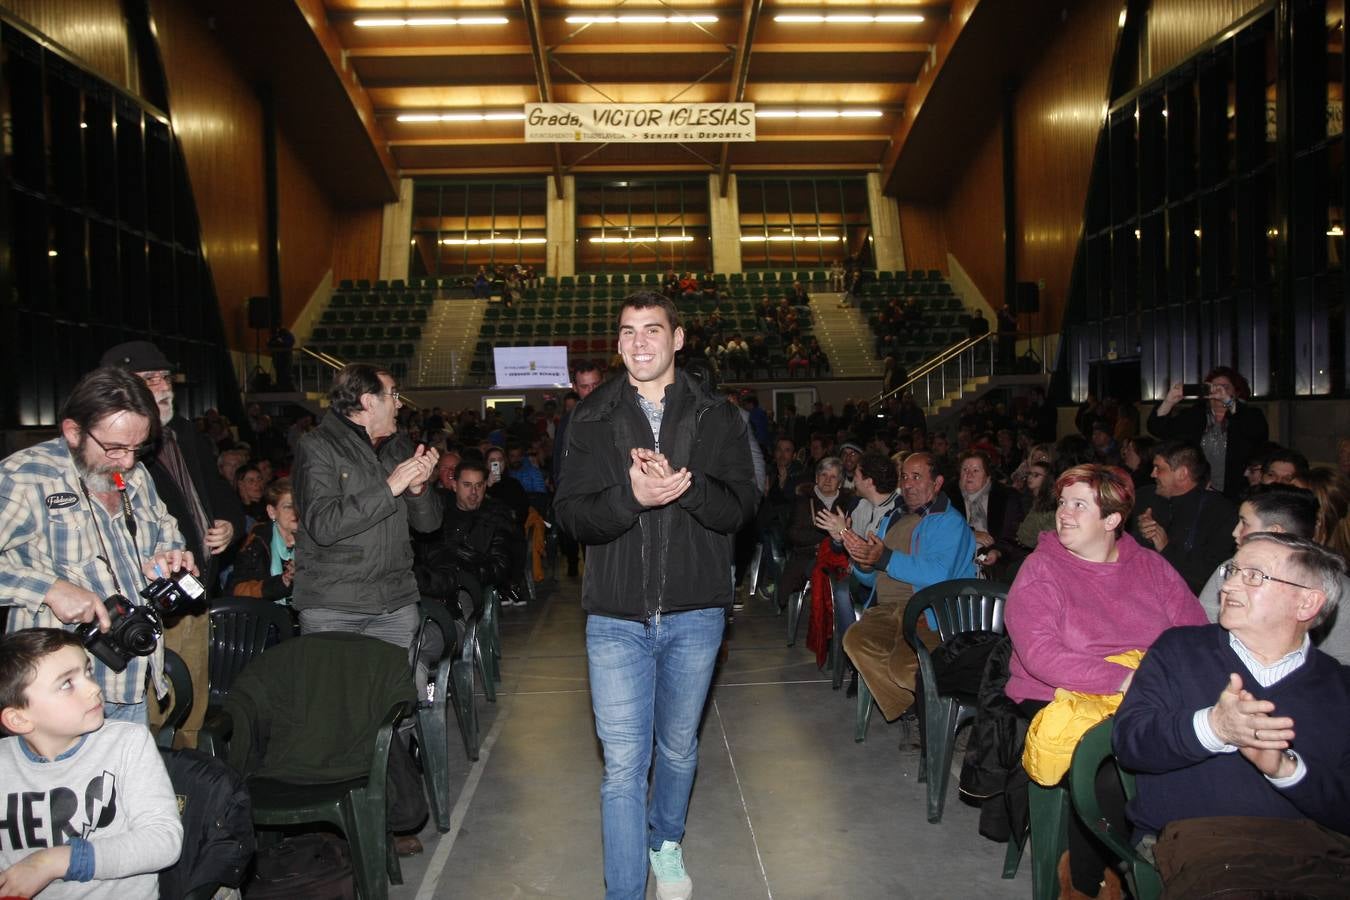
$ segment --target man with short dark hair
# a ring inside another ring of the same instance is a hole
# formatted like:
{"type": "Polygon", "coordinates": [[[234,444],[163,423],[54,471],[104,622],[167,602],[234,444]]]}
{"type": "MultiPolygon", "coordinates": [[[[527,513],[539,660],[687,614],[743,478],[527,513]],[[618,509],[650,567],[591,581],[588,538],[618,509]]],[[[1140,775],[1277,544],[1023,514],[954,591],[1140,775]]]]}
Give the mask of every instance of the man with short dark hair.
{"type": "Polygon", "coordinates": [[[445,505],[441,527],[418,545],[422,551],[418,572],[419,588],[427,595],[440,598],[453,598],[460,573],[468,574],[484,587],[495,587],[504,596],[509,595],[512,575],[511,528],[508,512],[486,498],[488,471],[484,462],[475,458],[461,460],[454,473],[453,499],[445,505]]]}
{"type": "Polygon", "coordinates": [[[1261,532],[1248,535],[1225,570],[1218,625],[1170,628],[1152,645],[1134,677],[1115,720],[1113,744],[1120,763],[1136,772],[1137,795],[1127,806],[1136,841],[1161,834],[1168,823],[1201,817],[1240,816],[1313,821],[1346,835],[1350,829],[1350,670],[1312,646],[1307,633],[1335,610],[1340,598],[1345,561],[1310,541],[1284,534],[1261,532]]]}
{"type": "MultiPolygon", "coordinates": [[[[143,604],[138,592],[151,579],[197,568],[192,553],[184,548],[182,535],[138,457],[153,447],[162,427],[156,401],[142,380],[120,368],[104,367],[82,377],[61,409],[59,436],[12,454],[0,463],[0,593],[8,606],[8,630],[51,627],[70,629],[93,622],[105,633],[111,622],[104,600],[118,594],[135,606],[143,604]]],[[[150,656],[132,656],[119,671],[97,656],[93,661],[93,678],[100,686],[107,718],[147,723],[146,685],[150,675],[159,694],[168,691],[162,675],[163,645],[158,639],[150,656]]]]}
{"type": "Polygon", "coordinates": [[[620,311],[617,347],[626,375],[606,382],[577,407],[569,424],[561,484],[553,508],[564,528],[589,547],[583,587],[592,706],[606,762],[601,790],[606,896],[612,900],[639,900],[644,895],[648,865],[654,870],[659,900],[689,898],[691,889],[681,850],[690,795],[697,768],[697,733],[733,592],[732,537],[754,513],[760,491],[754,482],[746,427],[738,411],[673,365],[685,338],[673,303],[661,295],[643,291],[626,298],[620,311]]]}
{"type": "Polygon", "coordinates": [[[1278,448],[1267,455],[1263,467],[1261,482],[1265,485],[1274,483],[1306,487],[1306,480],[1309,470],[1308,459],[1302,454],[1288,448],[1278,448]]]}
{"type": "Polygon", "coordinates": [[[1136,536],[1163,555],[1184,579],[1193,593],[1198,592],[1217,565],[1231,554],[1230,536],[1237,520],[1236,508],[1224,495],[1209,489],[1209,464],[1199,446],[1185,441],[1169,441],[1155,448],[1153,462],[1154,485],[1141,488],[1135,506],[1139,512],[1135,518],[1136,536]]]}
{"type": "Polygon", "coordinates": [[[419,445],[415,450],[406,434],[397,432],[396,421],[400,396],[391,373],[359,362],[340,369],[330,390],[330,407],[320,424],[298,443],[292,476],[299,526],[296,536],[293,606],[299,610],[302,632],[347,631],[366,634],[406,648],[411,646],[420,620],[415,606],[419,596],[413,572],[409,526],[426,533],[440,526],[440,498],[429,484],[438,463],[438,451],[419,445]]]}
{"type": "MultiPolygon", "coordinates": [[[[551,466],[554,491],[558,490],[562,475],[562,462],[566,445],[566,431],[573,412],[579,403],[591,394],[604,380],[604,372],[599,364],[590,360],[583,360],[577,364],[572,380],[574,389],[575,399],[571,404],[564,400],[565,410],[556,429],[551,466]]],[[[559,548],[567,563],[566,573],[570,577],[577,577],[579,569],[580,547],[576,540],[563,529],[559,529],[559,548]]]]}

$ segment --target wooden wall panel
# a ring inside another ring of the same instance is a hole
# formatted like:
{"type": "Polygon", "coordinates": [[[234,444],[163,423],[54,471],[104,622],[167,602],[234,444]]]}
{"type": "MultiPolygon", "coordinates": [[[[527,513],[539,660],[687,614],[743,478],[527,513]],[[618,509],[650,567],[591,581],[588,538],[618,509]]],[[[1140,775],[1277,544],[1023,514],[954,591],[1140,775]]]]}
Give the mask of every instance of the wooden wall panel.
{"type": "Polygon", "coordinates": [[[1083,215],[1095,148],[1107,103],[1111,63],[1117,42],[1119,9],[1114,3],[1080,3],[1066,20],[1040,62],[1023,81],[1015,97],[1015,150],[1018,215],[1017,273],[1019,281],[1043,281],[1039,316],[1024,316],[1019,323],[1025,329],[1058,331],[1062,321],[1072,268],[1083,225],[1083,215]]]}
{"type": "MultiPolygon", "coordinates": [[[[948,250],[957,259],[988,302],[997,309],[1002,303],[1004,277],[1002,139],[1000,124],[996,121],[990,123],[972,151],[969,163],[952,189],[944,211],[944,232],[948,240],[948,250]]],[[[945,258],[944,265],[932,267],[947,269],[945,258]]]]}
{"type": "Polygon", "coordinates": [[[900,202],[899,207],[900,226],[906,267],[910,269],[938,269],[945,272],[947,268],[947,240],[944,230],[943,207],[936,205],[900,202]]]}
{"type": "Polygon", "coordinates": [[[293,323],[332,265],[334,238],[334,216],[328,199],[298,158],[284,132],[278,136],[278,172],[281,294],[281,315],[283,323],[293,323]]]}
{"type": "Polygon", "coordinates": [[[182,148],[201,224],[202,247],[213,274],[228,343],[236,349],[252,348],[253,336],[246,326],[246,298],[267,293],[264,160],[261,106],[251,85],[241,76],[211,34],[203,17],[180,0],[151,0],[168,82],[171,118],[182,148]]]}
{"type": "Polygon", "coordinates": [[[74,54],[109,82],[135,92],[138,86],[131,84],[129,40],[121,0],[0,0],[1,6],[74,54]]]}
{"type": "Polygon", "coordinates": [[[1264,0],[1153,0],[1148,13],[1146,66],[1141,73],[1141,80],[1146,81],[1169,70],[1194,52],[1199,46],[1248,13],[1264,4],[1264,0]]]}
{"type": "Polygon", "coordinates": [[[334,236],[332,266],[334,283],[343,279],[363,279],[374,280],[379,277],[380,256],[383,226],[383,207],[373,207],[364,209],[339,211],[334,226],[334,236]]]}

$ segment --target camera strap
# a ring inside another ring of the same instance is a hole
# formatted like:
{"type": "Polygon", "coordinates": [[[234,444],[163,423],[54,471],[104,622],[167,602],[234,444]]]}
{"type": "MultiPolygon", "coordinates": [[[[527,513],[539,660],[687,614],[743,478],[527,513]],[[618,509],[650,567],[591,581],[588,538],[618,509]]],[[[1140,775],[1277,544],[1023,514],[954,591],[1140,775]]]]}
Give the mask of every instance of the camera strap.
{"type": "MultiPolygon", "coordinates": [[[[118,595],[127,596],[121,587],[97,518],[97,513],[94,507],[94,502],[85,481],[80,477],[78,483],[88,505],[89,512],[101,553],[98,558],[105,565],[112,580],[115,591],[118,595]]],[[[120,493],[123,509],[123,514],[128,523],[128,530],[131,537],[133,549],[139,561],[138,550],[136,546],[136,531],[129,501],[124,489],[120,493]]]]}

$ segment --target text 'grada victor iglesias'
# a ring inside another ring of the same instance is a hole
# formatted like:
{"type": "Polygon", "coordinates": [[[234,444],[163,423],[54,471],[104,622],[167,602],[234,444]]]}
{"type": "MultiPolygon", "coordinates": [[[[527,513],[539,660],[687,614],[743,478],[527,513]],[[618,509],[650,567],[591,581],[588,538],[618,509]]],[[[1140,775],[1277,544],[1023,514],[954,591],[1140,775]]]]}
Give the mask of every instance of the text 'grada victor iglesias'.
{"type": "Polygon", "coordinates": [[[525,105],[525,139],[529,142],[745,142],[755,140],[754,103],[631,104],[587,104],[540,103],[525,105]]]}

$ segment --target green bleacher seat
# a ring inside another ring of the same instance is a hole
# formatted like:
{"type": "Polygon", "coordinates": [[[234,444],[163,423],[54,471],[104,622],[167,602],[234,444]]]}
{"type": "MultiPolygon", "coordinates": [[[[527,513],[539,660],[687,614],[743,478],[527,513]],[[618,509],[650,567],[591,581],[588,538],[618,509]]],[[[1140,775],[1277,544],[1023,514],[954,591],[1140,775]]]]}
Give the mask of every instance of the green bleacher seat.
{"type": "Polygon", "coordinates": [[[525,338],[532,337],[535,332],[535,328],[533,322],[523,322],[517,326],[516,331],[517,336],[525,338]]]}
{"type": "Polygon", "coordinates": [[[938,285],[938,293],[945,296],[953,294],[952,286],[948,282],[944,281],[938,285]]]}
{"type": "Polygon", "coordinates": [[[716,284],[726,284],[728,280],[726,273],[714,273],[713,279],[716,284]]]}
{"type": "Polygon", "coordinates": [[[729,277],[729,283],[733,285],[739,285],[744,283],[747,281],[747,277],[746,273],[731,273],[729,277]]]}
{"type": "Polygon", "coordinates": [[[532,321],[535,319],[537,312],[534,307],[526,305],[517,308],[517,318],[520,320],[527,320],[532,321]]]}
{"type": "Polygon", "coordinates": [[[390,289],[390,284],[387,280],[379,279],[375,281],[373,288],[375,292],[382,292],[390,289]]]}
{"type": "Polygon", "coordinates": [[[589,286],[593,283],[592,276],[588,274],[580,274],[576,276],[576,285],[585,285],[589,286]]]}
{"type": "Polygon", "coordinates": [[[556,307],[550,307],[554,311],[550,314],[558,319],[567,320],[573,318],[573,307],[569,305],[560,305],[556,307]]]}
{"type": "Polygon", "coordinates": [[[484,323],[480,328],[479,335],[485,339],[490,339],[496,337],[497,333],[497,325],[494,323],[484,323]]]}
{"type": "Polygon", "coordinates": [[[428,291],[424,291],[416,295],[416,301],[418,305],[425,307],[430,307],[434,302],[434,296],[432,292],[428,291]]]}
{"type": "Polygon", "coordinates": [[[943,279],[942,273],[938,270],[933,270],[929,269],[927,273],[927,280],[937,282],[943,279]]]}
{"type": "Polygon", "coordinates": [[[312,332],[311,337],[311,342],[321,342],[329,340],[328,328],[324,327],[315,327],[312,332]]]}
{"type": "Polygon", "coordinates": [[[481,360],[473,360],[470,365],[469,373],[472,378],[479,379],[485,378],[486,372],[486,363],[481,360]]]}
{"type": "Polygon", "coordinates": [[[407,358],[413,356],[415,352],[415,348],[414,344],[405,342],[397,345],[396,354],[398,357],[407,358]]]}
{"type": "Polygon", "coordinates": [[[484,320],[489,321],[495,321],[501,317],[501,307],[489,304],[484,311],[484,320]]]}
{"type": "Polygon", "coordinates": [[[559,276],[558,282],[561,287],[573,287],[577,284],[575,277],[570,275],[559,276]]]}
{"type": "Polygon", "coordinates": [[[512,337],[516,334],[516,326],[514,322],[504,322],[499,326],[498,333],[501,337],[509,338],[512,337]]]}
{"type": "Polygon", "coordinates": [[[355,285],[352,279],[342,279],[339,283],[338,288],[340,291],[349,292],[355,289],[355,285]]]}
{"type": "Polygon", "coordinates": [[[609,334],[612,328],[611,324],[603,319],[598,318],[591,320],[589,331],[594,336],[601,336],[609,334]]]}
{"type": "Polygon", "coordinates": [[[877,280],[881,282],[890,282],[894,280],[894,272],[887,270],[882,270],[877,273],[877,280]]]}
{"type": "Polygon", "coordinates": [[[827,282],[827,272],[824,270],[814,270],[811,274],[811,282],[814,284],[823,284],[827,282]]]}
{"type": "Polygon", "coordinates": [[[554,289],[558,286],[558,279],[554,276],[544,276],[541,280],[541,287],[545,288],[554,289]]]}
{"type": "Polygon", "coordinates": [[[322,313],[321,320],[324,324],[332,324],[339,321],[339,314],[337,310],[327,309],[322,313]]]}
{"type": "Polygon", "coordinates": [[[554,324],[550,321],[543,321],[536,324],[535,329],[536,337],[551,337],[554,333],[554,324]]]}
{"type": "Polygon", "coordinates": [[[391,343],[383,343],[378,345],[376,356],[384,360],[392,360],[396,355],[396,345],[391,343]]]}
{"type": "Polygon", "coordinates": [[[423,308],[419,308],[412,311],[412,320],[424,324],[427,320],[427,311],[423,308]]]}

